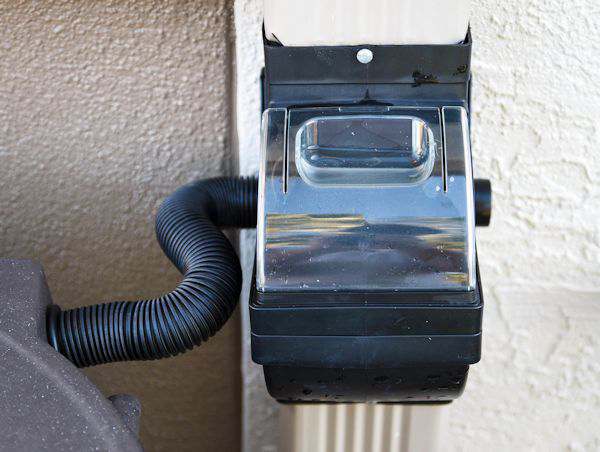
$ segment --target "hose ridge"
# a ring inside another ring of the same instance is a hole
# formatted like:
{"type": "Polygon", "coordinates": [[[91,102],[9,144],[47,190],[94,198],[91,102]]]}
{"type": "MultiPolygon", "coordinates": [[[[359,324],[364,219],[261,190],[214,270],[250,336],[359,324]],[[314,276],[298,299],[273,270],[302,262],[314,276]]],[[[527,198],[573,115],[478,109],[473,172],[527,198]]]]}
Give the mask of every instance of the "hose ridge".
{"type": "Polygon", "coordinates": [[[155,228],[157,239],[164,253],[183,275],[181,282],[173,291],[156,298],[137,301],[118,301],[61,311],[57,305],[50,305],[47,324],[48,338],[52,346],[79,367],[84,367],[118,361],[159,359],[178,355],[206,341],[222,327],[235,309],[241,291],[242,275],[239,259],[233,247],[219,228],[237,227],[242,228],[255,227],[258,183],[256,178],[227,178],[223,177],[198,181],[180,188],[163,202],[158,211],[155,228]]]}

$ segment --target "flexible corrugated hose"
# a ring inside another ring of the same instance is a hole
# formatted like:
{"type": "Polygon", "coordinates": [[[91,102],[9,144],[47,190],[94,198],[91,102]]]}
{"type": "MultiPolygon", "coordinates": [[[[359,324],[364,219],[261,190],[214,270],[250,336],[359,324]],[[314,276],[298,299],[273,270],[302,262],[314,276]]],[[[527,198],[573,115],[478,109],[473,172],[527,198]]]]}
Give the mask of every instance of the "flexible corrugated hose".
{"type": "Polygon", "coordinates": [[[159,359],[178,355],[209,339],[225,324],[235,308],[241,291],[242,275],[239,260],[233,247],[219,228],[248,228],[256,226],[257,178],[216,178],[201,181],[182,187],[164,201],[159,210],[156,221],[156,236],[164,252],[183,275],[182,281],[173,291],[154,299],[138,301],[119,301],[61,311],[55,304],[50,307],[48,315],[48,337],[51,345],[76,365],[82,367],[118,361],[159,359]]]}

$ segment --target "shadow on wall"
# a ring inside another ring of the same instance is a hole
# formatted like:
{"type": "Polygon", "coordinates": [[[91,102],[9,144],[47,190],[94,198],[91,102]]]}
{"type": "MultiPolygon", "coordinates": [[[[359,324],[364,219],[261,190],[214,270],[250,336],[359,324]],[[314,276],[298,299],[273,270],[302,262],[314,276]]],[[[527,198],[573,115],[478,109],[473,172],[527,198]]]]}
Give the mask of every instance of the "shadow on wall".
{"type": "MultiPolygon", "coordinates": [[[[0,256],[33,259],[43,263],[55,301],[65,308],[106,301],[155,296],[173,287],[179,276],[158,247],[154,237],[154,214],[161,200],[181,184],[199,177],[233,173],[236,165],[229,148],[230,73],[229,30],[232,14],[230,2],[223,0],[195,2],[162,1],[70,2],[14,2],[0,0],[0,14],[2,57],[0,61],[0,169],[0,256]]],[[[186,356],[158,362],[107,365],[85,371],[107,394],[126,392],[138,396],[142,402],[142,440],[147,450],[198,450],[198,444],[220,444],[223,450],[239,450],[240,415],[239,323],[236,315],[215,339],[186,356]]]]}

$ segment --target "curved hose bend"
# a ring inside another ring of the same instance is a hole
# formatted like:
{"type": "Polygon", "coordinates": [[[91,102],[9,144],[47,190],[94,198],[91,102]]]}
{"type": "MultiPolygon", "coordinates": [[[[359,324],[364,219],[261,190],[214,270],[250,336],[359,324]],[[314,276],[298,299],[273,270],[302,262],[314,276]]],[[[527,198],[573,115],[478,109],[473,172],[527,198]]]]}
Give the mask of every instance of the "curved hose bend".
{"type": "Polygon", "coordinates": [[[257,182],[256,178],[215,178],[194,183],[181,188],[163,202],[156,218],[156,235],[164,252],[183,275],[182,281],[173,291],[158,298],[139,301],[119,301],[61,311],[55,304],[51,307],[48,318],[48,334],[51,345],[79,367],[83,367],[117,361],[158,359],[177,355],[207,340],[223,326],[235,308],[241,291],[242,277],[239,260],[233,247],[219,227],[247,228],[256,226],[257,182]]]}

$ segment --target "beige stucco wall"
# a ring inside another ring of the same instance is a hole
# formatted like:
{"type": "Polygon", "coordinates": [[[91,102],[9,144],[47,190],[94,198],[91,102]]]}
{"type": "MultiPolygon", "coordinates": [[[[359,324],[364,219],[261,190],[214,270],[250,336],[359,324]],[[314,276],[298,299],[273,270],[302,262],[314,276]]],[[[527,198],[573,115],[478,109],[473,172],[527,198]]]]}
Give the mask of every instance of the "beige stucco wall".
{"type": "MultiPolygon", "coordinates": [[[[448,429],[442,440],[443,450],[464,451],[600,450],[600,185],[600,154],[597,149],[600,139],[600,13],[597,0],[473,0],[472,29],[474,41],[473,146],[476,176],[491,178],[494,186],[494,210],[492,227],[478,232],[478,246],[486,303],[484,321],[483,361],[473,367],[465,395],[447,409],[448,429]]],[[[256,172],[259,118],[252,113],[259,108],[258,76],[261,65],[260,23],[262,0],[236,0],[235,8],[237,43],[240,151],[241,171],[256,172]]],[[[250,451],[274,451],[277,443],[277,406],[265,396],[260,368],[250,363],[248,340],[244,345],[244,399],[252,409],[246,412],[244,443],[250,451]]],[[[247,241],[246,255],[252,255],[252,240],[247,241]]]]}
{"type": "MultiPolygon", "coordinates": [[[[237,164],[229,148],[230,76],[229,27],[232,10],[226,0],[180,1],[125,0],[103,1],[26,1],[0,0],[0,256],[37,259],[43,263],[56,302],[65,307],[118,299],[155,296],[175,285],[178,276],[154,240],[153,217],[160,200],[178,186],[197,177],[234,172],[237,164]]],[[[215,443],[223,451],[238,450],[240,422],[238,321],[234,320],[213,340],[186,356],[152,363],[124,363],[98,367],[85,372],[108,394],[126,392],[139,396],[143,403],[142,440],[147,450],[213,450],[215,443]]]]}
{"type": "MultiPolygon", "coordinates": [[[[231,13],[225,0],[205,0],[192,2],[136,0],[43,2],[0,0],[0,256],[34,258],[44,263],[55,300],[65,306],[155,295],[171,287],[178,277],[153,240],[153,215],[160,200],[179,184],[200,176],[234,172],[236,164],[229,147],[230,77],[228,31],[231,13]]],[[[600,192],[596,182],[600,176],[600,157],[595,148],[600,140],[600,81],[596,62],[600,56],[597,0],[506,0],[474,0],[474,151],[477,176],[492,178],[495,190],[494,223],[478,237],[486,299],[484,357],[473,370],[465,396],[449,408],[450,429],[444,441],[449,450],[600,450],[600,340],[597,333],[600,322],[600,192]]],[[[107,393],[128,392],[140,396],[144,405],[142,437],[149,450],[238,449],[239,409],[238,327],[232,321],[220,335],[187,356],[155,363],[116,364],[86,371],[107,393]]],[[[243,173],[257,170],[261,0],[235,1],[238,160],[243,173]]],[[[274,450],[277,433],[277,406],[265,396],[260,369],[250,363],[247,341],[244,346],[245,442],[248,450],[274,450]]],[[[242,252],[248,263],[252,259],[251,238],[242,252]]]]}

